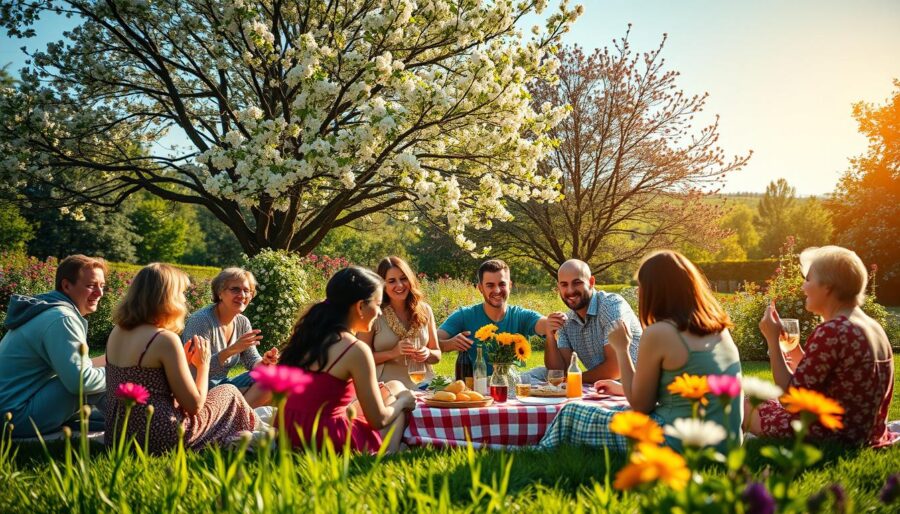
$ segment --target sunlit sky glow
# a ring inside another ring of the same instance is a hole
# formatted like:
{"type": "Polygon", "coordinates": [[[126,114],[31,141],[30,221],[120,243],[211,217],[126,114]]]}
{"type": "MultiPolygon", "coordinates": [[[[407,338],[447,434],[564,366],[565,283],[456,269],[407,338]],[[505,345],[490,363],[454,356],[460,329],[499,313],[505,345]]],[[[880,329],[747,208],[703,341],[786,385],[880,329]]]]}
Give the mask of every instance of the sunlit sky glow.
{"type": "MultiPolygon", "coordinates": [[[[664,55],[670,68],[681,72],[679,83],[688,94],[710,92],[706,113],[720,115],[720,145],[731,155],[755,151],[748,167],[729,176],[724,192],[763,192],[768,182],[783,176],[803,195],[830,193],[851,157],[863,152],[867,146],[851,116],[851,104],[859,100],[881,103],[892,93],[892,79],[900,77],[900,0],[788,0],[721,1],[705,0],[581,0],[586,11],[563,41],[591,49],[609,45],[613,38],[621,37],[632,22],[631,41],[634,50],[651,50],[658,45],[663,33],[669,34],[664,55]]],[[[38,25],[39,36],[26,42],[0,36],[0,66],[9,62],[13,74],[25,60],[18,48],[24,44],[33,49],[60,38],[63,29],[72,26],[72,20],[52,19],[38,25]]]]}

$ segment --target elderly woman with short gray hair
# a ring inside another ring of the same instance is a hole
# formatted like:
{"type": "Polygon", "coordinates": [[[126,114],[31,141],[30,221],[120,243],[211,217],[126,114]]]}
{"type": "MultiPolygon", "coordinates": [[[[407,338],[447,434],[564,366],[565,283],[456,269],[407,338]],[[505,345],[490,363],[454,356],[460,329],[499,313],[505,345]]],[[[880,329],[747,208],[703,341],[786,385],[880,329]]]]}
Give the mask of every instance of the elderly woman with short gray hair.
{"type": "Polygon", "coordinates": [[[184,342],[196,335],[210,340],[211,356],[209,375],[210,387],[225,384],[231,384],[237,387],[251,406],[256,407],[269,403],[269,395],[255,386],[248,372],[259,364],[276,364],[279,357],[278,349],[272,348],[261,357],[256,347],[262,338],[259,330],[253,329],[248,318],[243,314],[256,292],[257,283],[253,274],[241,268],[231,267],[222,270],[211,282],[213,303],[198,310],[187,319],[182,336],[184,342]],[[248,371],[235,377],[229,378],[229,371],[240,361],[248,371]]]}
{"type": "MultiPolygon", "coordinates": [[[[866,267],[855,252],[836,246],[805,249],[800,256],[801,269],[806,279],[802,287],[806,296],[805,309],[822,317],[824,321],[814,329],[803,349],[799,345],[786,356],[780,350],[779,339],[782,329],[774,301],[767,309],[759,325],[768,345],[773,374],[777,385],[786,391],[790,387],[800,387],[815,391],[837,401],[844,410],[840,427],[825,427],[818,421],[810,427],[810,438],[817,440],[827,439],[858,446],[883,446],[891,443],[899,436],[887,430],[886,423],[894,382],[893,357],[889,339],[881,326],[861,309],[868,278],[866,267]],[[792,370],[786,358],[798,365],[792,370]]],[[[792,422],[799,416],[789,412],[775,399],[762,404],[748,419],[750,432],[762,436],[781,438],[793,438],[792,422]]]]}

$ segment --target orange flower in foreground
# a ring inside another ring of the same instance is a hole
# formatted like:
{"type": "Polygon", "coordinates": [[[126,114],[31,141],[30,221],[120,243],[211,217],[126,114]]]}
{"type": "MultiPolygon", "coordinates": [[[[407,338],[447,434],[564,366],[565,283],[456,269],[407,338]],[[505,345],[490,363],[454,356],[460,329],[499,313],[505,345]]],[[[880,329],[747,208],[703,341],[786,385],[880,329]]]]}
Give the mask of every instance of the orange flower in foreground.
{"type": "Polygon", "coordinates": [[[636,411],[624,411],[614,415],[610,424],[610,430],[614,433],[633,439],[639,442],[660,444],[664,441],[663,430],[656,422],[647,415],[636,411]]]}
{"type": "Polygon", "coordinates": [[[649,443],[639,443],[635,451],[631,454],[629,463],[617,473],[613,486],[620,490],[627,490],[643,484],[647,484],[660,481],[677,491],[684,489],[690,479],[691,473],[684,458],[669,447],[659,446],[649,443]]]}
{"type": "Polygon", "coordinates": [[[818,392],[804,388],[790,387],[787,393],[779,399],[787,411],[795,414],[807,412],[817,416],[820,423],[830,430],[837,430],[843,428],[841,417],[846,410],[837,402],[818,392]]]}
{"type": "Polygon", "coordinates": [[[684,373],[676,378],[667,388],[669,392],[673,393],[692,400],[699,400],[704,406],[709,402],[705,395],[710,392],[706,376],[701,376],[691,375],[684,373]]]}

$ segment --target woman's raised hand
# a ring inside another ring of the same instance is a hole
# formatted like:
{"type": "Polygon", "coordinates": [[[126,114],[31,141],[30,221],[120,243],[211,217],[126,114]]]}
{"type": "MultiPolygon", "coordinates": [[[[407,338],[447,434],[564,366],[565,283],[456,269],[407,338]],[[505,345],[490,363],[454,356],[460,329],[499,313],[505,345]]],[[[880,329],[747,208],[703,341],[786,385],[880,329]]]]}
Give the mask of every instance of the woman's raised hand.
{"type": "Polygon", "coordinates": [[[208,366],[211,358],[211,351],[209,341],[203,337],[195,335],[186,344],[188,362],[196,368],[200,368],[204,366],[208,366]]]}
{"type": "Polygon", "coordinates": [[[616,321],[613,330],[609,333],[608,340],[616,352],[623,352],[627,351],[629,343],[632,338],[630,331],[628,327],[623,320],[620,319],[616,321]]]}
{"type": "Polygon", "coordinates": [[[759,323],[759,328],[761,332],[770,346],[777,344],[781,333],[783,329],[780,319],[776,309],[774,301],[772,301],[767,307],[759,323]]]}
{"type": "Polygon", "coordinates": [[[427,358],[429,354],[428,348],[424,346],[419,347],[410,339],[406,338],[399,341],[403,355],[411,359],[416,362],[424,362],[427,358]]]}
{"type": "Polygon", "coordinates": [[[256,346],[262,338],[261,331],[257,329],[254,329],[247,332],[238,338],[233,345],[238,352],[243,352],[252,346],[256,346]]]}

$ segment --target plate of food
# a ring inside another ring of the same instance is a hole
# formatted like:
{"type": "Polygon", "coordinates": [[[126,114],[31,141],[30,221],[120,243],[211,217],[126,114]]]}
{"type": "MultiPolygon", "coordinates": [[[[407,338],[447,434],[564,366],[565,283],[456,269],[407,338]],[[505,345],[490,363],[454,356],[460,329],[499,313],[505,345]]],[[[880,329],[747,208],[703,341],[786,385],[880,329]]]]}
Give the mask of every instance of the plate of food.
{"type": "Polygon", "coordinates": [[[424,402],[426,406],[441,408],[474,408],[490,406],[493,402],[493,398],[486,397],[475,391],[468,389],[462,380],[458,380],[437,390],[425,397],[424,402]]]}
{"type": "Polygon", "coordinates": [[[563,397],[548,397],[526,396],[518,396],[517,398],[520,402],[524,404],[537,405],[551,405],[560,404],[566,402],[567,398],[563,397]]]}
{"type": "Polygon", "coordinates": [[[530,396],[541,398],[566,398],[566,390],[549,384],[547,385],[541,385],[536,387],[532,387],[530,396]]]}

